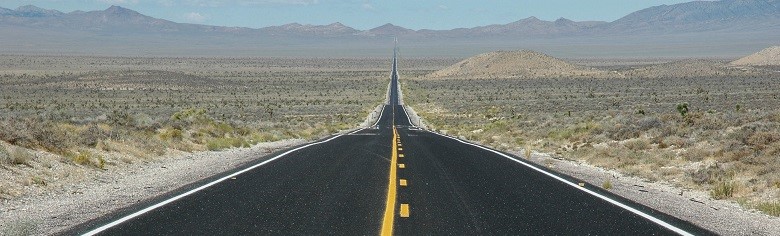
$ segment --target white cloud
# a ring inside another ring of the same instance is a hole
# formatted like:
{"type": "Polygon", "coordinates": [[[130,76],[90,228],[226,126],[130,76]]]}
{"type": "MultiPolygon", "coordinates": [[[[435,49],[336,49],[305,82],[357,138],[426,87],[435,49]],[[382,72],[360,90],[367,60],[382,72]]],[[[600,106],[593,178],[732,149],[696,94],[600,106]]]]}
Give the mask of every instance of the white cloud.
{"type": "Polygon", "coordinates": [[[206,15],[201,14],[197,12],[191,12],[185,15],[185,19],[189,22],[194,23],[201,23],[210,18],[206,15]]]}
{"type": "Polygon", "coordinates": [[[369,3],[363,3],[361,7],[365,10],[374,10],[375,8],[369,3]]]}
{"type": "Polygon", "coordinates": [[[437,8],[441,10],[445,10],[449,9],[449,7],[445,5],[438,5],[437,8]]]}

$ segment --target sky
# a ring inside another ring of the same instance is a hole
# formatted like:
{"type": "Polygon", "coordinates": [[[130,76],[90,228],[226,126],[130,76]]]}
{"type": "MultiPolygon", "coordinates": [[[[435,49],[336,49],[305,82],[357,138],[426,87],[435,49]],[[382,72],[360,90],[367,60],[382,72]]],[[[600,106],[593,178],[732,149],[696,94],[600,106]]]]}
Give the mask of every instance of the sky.
{"type": "Polygon", "coordinates": [[[545,20],[554,20],[562,17],[577,21],[612,21],[632,12],[653,6],[686,2],[692,0],[598,0],[594,1],[578,0],[508,0],[504,1],[486,0],[386,0],[379,1],[361,0],[179,0],[0,0],[0,7],[13,9],[25,5],[30,5],[67,12],[78,10],[103,10],[114,4],[137,11],[143,14],[176,22],[226,26],[233,26],[257,28],[294,23],[322,25],[339,22],[357,29],[365,30],[389,23],[413,29],[443,29],[464,28],[494,24],[505,24],[532,16],[545,20]]]}

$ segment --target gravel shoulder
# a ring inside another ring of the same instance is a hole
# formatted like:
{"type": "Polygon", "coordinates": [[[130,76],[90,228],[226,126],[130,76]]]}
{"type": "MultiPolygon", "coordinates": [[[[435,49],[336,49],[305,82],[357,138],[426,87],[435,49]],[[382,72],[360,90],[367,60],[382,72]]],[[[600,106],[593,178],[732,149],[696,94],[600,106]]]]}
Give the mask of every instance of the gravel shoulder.
{"type": "Polygon", "coordinates": [[[214,152],[185,153],[127,165],[107,171],[92,171],[79,181],[61,185],[57,188],[9,200],[7,199],[0,201],[0,235],[50,235],[66,230],[71,227],[105,215],[120,209],[166,193],[202,179],[236,168],[248,162],[263,158],[276,151],[305,143],[305,140],[284,140],[270,143],[261,143],[250,148],[243,148],[214,152]]]}
{"type": "MultiPolygon", "coordinates": [[[[712,200],[707,192],[686,189],[675,187],[668,183],[660,182],[649,182],[640,178],[624,175],[615,171],[607,170],[583,163],[555,158],[553,155],[541,153],[533,153],[528,160],[547,167],[559,172],[582,180],[592,185],[601,187],[605,181],[609,180],[612,186],[609,191],[626,198],[710,230],[721,235],[780,235],[780,218],[770,216],[754,210],[747,210],[734,201],[720,200],[712,200]]],[[[522,151],[509,152],[518,157],[523,156],[522,151]]]]}

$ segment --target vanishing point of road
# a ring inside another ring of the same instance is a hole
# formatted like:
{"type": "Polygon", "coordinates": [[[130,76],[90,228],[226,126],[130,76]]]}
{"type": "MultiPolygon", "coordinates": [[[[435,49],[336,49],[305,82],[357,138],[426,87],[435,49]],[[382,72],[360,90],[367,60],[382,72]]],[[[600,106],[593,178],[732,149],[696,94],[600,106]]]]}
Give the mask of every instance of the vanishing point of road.
{"type": "Polygon", "coordinates": [[[689,223],[620,197],[594,186],[580,185],[578,180],[558,173],[515,156],[418,128],[410,120],[399,98],[399,90],[396,53],[394,49],[389,96],[378,120],[373,126],[334,136],[262,157],[237,169],[209,178],[112,214],[75,227],[65,234],[104,235],[357,235],[668,235],[707,235],[712,233],[689,223]]]}

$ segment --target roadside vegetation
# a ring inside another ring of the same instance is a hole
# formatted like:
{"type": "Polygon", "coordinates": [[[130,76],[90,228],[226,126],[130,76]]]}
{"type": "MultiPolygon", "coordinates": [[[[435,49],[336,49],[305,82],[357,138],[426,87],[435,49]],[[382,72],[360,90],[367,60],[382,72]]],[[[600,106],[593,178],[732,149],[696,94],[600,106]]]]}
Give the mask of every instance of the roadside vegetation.
{"type": "Polygon", "coordinates": [[[84,172],[107,171],[126,164],[162,160],[167,156],[185,152],[216,151],[287,139],[315,139],[334,133],[358,127],[378,104],[384,100],[390,63],[387,58],[373,59],[194,58],[138,58],[27,56],[0,56],[0,186],[0,198],[8,199],[80,179],[84,172]]]}
{"type": "MultiPolygon", "coordinates": [[[[440,132],[458,136],[500,149],[520,153],[532,149],[566,159],[583,162],[653,181],[664,181],[686,188],[707,191],[713,199],[729,199],[774,216],[780,216],[780,100],[780,73],[734,73],[728,74],[708,73],[703,77],[693,76],[702,72],[682,71],[683,77],[631,77],[623,79],[556,78],[534,79],[508,79],[431,78],[416,74],[410,79],[403,81],[406,103],[414,107],[428,127],[440,132]]],[[[656,70],[660,67],[675,67],[675,63],[634,68],[610,66],[604,69],[628,75],[635,71],[656,70]]],[[[762,71],[780,71],[776,68],[758,68],[762,71]]],[[[605,183],[604,188],[611,188],[611,183],[605,183]]]]}

